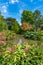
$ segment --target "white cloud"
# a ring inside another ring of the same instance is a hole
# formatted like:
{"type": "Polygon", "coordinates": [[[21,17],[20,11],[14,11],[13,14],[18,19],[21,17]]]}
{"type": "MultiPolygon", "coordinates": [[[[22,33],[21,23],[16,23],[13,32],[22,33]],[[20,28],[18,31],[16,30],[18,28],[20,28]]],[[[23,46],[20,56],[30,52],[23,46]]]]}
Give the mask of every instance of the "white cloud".
{"type": "Polygon", "coordinates": [[[3,5],[1,9],[2,14],[3,13],[7,13],[7,6],[3,5]]]}
{"type": "Polygon", "coordinates": [[[15,4],[13,3],[18,3],[20,1],[18,0],[10,0],[10,3],[15,4]]]}
{"type": "Polygon", "coordinates": [[[20,9],[19,12],[19,14],[22,14],[23,10],[24,9],[20,9]]]}
{"type": "Polygon", "coordinates": [[[18,7],[19,7],[19,14],[22,14],[23,10],[27,9],[28,5],[26,3],[22,2],[21,2],[18,7]]]}
{"type": "Polygon", "coordinates": [[[2,4],[1,2],[0,7],[0,11],[3,13],[7,13],[7,7],[9,6],[8,2],[2,4]]]}

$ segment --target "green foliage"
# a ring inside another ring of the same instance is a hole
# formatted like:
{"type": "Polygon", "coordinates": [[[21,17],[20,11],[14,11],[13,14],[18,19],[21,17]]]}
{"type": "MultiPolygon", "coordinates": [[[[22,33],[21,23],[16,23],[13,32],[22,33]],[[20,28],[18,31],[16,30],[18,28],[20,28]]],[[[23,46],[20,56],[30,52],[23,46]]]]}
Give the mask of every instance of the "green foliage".
{"type": "MultiPolygon", "coordinates": [[[[31,31],[29,32],[29,31],[26,31],[24,32],[24,37],[28,39],[32,39],[32,41],[35,40],[35,41],[38,40],[38,43],[37,42],[34,45],[33,42],[31,42],[31,43],[29,42],[31,44],[31,46],[30,45],[26,43],[26,44],[21,44],[21,45],[17,44],[16,45],[14,44],[15,41],[14,39],[15,39],[16,34],[14,32],[19,33],[20,32],[20,27],[17,21],[16,21],[16,19],[13,18],[8,18],[8,19],[6,19],[6,23],[4,17],[0,14],[0,30],[1,32],[0,32],[0,65],[40,65],[43,64],[43,44],[38,44],[41,43],[39,40],[41,40],[41,36],[42,36],[42,41],[43,41],[43,31],[42,34],[40,32],[33,32],[31,31]],[[8,28],[9,30],[7,30],[7,24],[8,24],[8,28]],[[7,21],[7,24],[6,24],[7,21]],[[14,43],[13,40],[14,40],[14,43]],[[11,30],[9,31],[9,30],[11,30]],[[6,31],[5,31],[6,30],[6,31]],[[12,41],[12,42],[11,42],[12,41]]],[[[39,15],[40,15],[40,12],[37,13],[37,11],[35,11],[35,14],[33,15],[33,13],[31,11],[24,10],[22,14],[22,23],[25,22],[28,24],[29,23],[29,24],[34,24],[34,15],[35,15],[35,17],[37,17],[35,18],[35,22],[36,22],[36,18],[37,18],[38,22],[39,23],[39,18],[40,16],[39,15]]],[[[28,28],[28,25],[23,25],[24,27],[23,27],[23,30],[24,30],[24,28],[28,28]]],[[[40,19],[41,25],[43,23],[43,19],[40,19]]],[[[30,30],[30,27],[29,27],[29,30],[30,30]]],[[[35,25],[34,25],[35,26],[35,25]]],[[[29,40],[30,41],[30,40],[29,40]]]]}
{"type": "Polygon", "coordinates": [[[21,20],[22,24],[24,22],[26,22],[30,24],[34,24],[34,16],[32,12],[33,11],[30,11],[24,10],[22,14],[21,20]]]}
{"type": "MultiPolygon", "coordinates": [[[[33,45],[32,47],[29,45],[16,45],[16,47],[15,45],[16,49],[14,53],[10,53],[9,50],[5,50],[4,52],[0,54],[0,65],[41,65],[42,61],[42,54],[41,50],[43,50],[38,47],[36,49],[33,45]]],[[[12,49],[12,51],[13,51],[13,50],[12,49]]]]}
{"type": "Polygon", "coordinates": [[[29,31],[31,32],[28,31],[24,33],[24,37],[28,39],[37,40],[41,40],[41,36],[39,32],[35,32],[29,31]]]}
{"type": "Polygon", "coordinates": [[[0,41],[4,41],[13,40],[15,39],[16,34],[12,31],[7,30],[7,31],[0,32],[0,41]]]}
{"type": "Polygon", "coordinates": [[[38,20],[41,16],[41,12],[39,10],[35,10],[34,12],[35,20],[38,20]]]}
{"type": "Polygon", "coordinates": [[[7,30],[9,31],[4,31],[6,34],[6,40],[14,40],[16,35],[13,31],[11,31],[7,30]]]}
{"type": "Polygon", "coordinates": [[[20,28],[19,24],[15,22],[15,24],[13,21],[12,29],[14,32],[19,33],[20,32],[20,28]]]}
{"type": "Polygon", "coordinates": [[[39,10],[35,10],[33,14],[34,14],[34,18],[35,22],[36,32],[39,27],[40,27],[42,18],[41,12],[39,10]]]}
{"type": "Polygon", "coordinates": [[[43,30],[43,24],[40,26],[41,30],[43,30]]]}
{"type": "Polygon", "coordinates": [[[0,23],[0,31],[7,30],[7,27],[6,22],[2,21],[0,23]]]}
{"type": "Polygon", "coordinates": [[[8,29],[14,31],[15,33],[19,33],[20,31],[20,26],[16,20],[17,19],[11,18],[7,18],[6,21],[7,21],[8,29]]]}
{"type": "Polygon", "coordinates": [[[40,11],[39,10],[35,10],[34,12],[26,10],[24,10],[22,14],[21,20],[21,24],[22,23],[26,22],[32,25],[34,26],[32,27],[35,27],[36,32],[39,27],[40,29],[41,24],[42,26],[43,20],[43,16],[42,16],[40,11]]]}
{"type": "Polygon", "coordinates": [[[7,30],[7,28],[8,30],[7,25],[5,21],[4,18],[0,13],[0,31],[7,30]]]}

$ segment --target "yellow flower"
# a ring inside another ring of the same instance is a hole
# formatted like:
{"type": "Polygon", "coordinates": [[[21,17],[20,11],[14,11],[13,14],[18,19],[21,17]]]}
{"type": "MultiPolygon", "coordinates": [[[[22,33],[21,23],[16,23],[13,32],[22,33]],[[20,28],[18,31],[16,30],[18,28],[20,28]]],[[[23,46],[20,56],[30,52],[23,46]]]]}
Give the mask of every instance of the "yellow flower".
{"type": "Polygon", "coordinates": [[[14,63],[16,60],[16,55],[14,58],[14,63]]]}
{"type": "Polygon", "coordinates": [[[25,55],[27,54],[23,53],[24,56],[27,56],[25,55]]]}

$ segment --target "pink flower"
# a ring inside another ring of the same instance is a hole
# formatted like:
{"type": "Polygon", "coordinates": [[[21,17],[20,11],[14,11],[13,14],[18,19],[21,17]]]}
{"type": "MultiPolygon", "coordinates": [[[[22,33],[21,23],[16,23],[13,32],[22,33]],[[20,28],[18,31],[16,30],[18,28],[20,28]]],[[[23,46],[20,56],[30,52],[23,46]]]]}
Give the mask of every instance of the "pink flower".
{"type": "Polygon", "coordinates": [[[2,41],[6,40],[6,37],[5,32],[0,32],[0,41],[2,41]]]}
{"type": "Polygon", "coordinates": [[[3,41],[1,41],[1,44],[4,46],[7,44],[3,41]]]}
{"type": "Polygon", "coordinates": [[[31,48],[27,47],[23,50],[25,50],[25,52],[29,52],[29,49],[31,48]]]}
{"type": "Polygon", "coordinates": [[[9,47],[5,50],[7,50],[11,53],[15,52],[14,51],[14,49],[9,47]]]}
{"type": "Polygon", "coordinates": [[[0,39],[0,41],[5,41],[6,39],[6,37],[5,36],[1,36],[0,39]]]}

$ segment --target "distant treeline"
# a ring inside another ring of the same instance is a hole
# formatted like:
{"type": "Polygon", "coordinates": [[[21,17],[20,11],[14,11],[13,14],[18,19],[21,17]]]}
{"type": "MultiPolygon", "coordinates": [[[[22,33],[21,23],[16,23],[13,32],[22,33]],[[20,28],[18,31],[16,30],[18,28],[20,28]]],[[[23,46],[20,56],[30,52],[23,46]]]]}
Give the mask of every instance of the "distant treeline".
{"type": "MultiPolygon", "coordinates": [[[[22,29],[26,28],[26,25],[28,29],[30,25],[31,26],[32,26],[34,30],[36,30],[37,32],[38,29],[43,30],[43,16],[39,10],[35,10],[34,12],[28,10],[24,10],[22,13],[21,18],[21,27],[18,22],[20,21],[18,21],[14,18],[10,17],[6,18],[3,17],[5,16],[2,16],[1,12],[0,15],[0,31],[5,30],[11,30],[17,33],[19,33],[22,29]],[[24,28],[24,26],[25,26],[25,27],[24,28]]],[[[27,28],[26,30],[28,30],[27,28]]]]}

